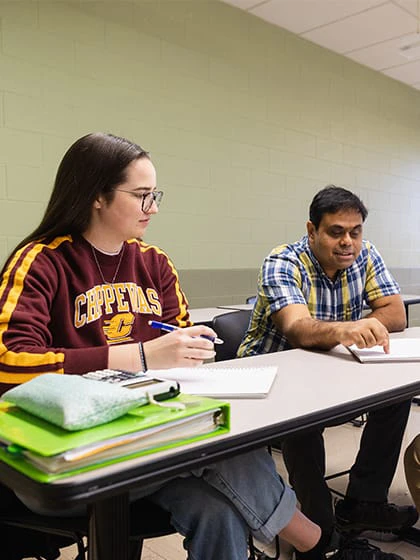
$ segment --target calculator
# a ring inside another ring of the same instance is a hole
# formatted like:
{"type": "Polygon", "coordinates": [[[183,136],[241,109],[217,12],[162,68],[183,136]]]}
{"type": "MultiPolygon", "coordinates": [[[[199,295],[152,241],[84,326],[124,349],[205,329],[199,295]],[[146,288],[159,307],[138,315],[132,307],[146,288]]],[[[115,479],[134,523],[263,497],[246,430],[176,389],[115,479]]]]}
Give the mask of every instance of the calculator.
{"type": "Polygon", "coordinates": [[[94,380],[103,381],[120,385],[129,388],[143,388],[145,392],[151,394],[155,400],[160,401],[175,397],[179,394],[180,390],[179,384],[176,381],[160,379],[149,376],[142,372],[134,373],[126,371],[122,371],[109,369],[103,369],[89,372],[83,375],[83,377],[94,380]]]}

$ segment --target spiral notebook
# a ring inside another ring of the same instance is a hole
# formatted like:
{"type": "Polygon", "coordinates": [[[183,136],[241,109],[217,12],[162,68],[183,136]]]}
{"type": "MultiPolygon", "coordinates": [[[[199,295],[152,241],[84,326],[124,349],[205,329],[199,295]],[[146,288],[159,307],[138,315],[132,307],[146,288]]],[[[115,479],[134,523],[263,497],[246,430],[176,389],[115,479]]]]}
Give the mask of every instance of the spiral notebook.
{"type": "Polygon", "coordinates": [[[221,398],[265,398],[269,393],[276,377],[277,371],[277,366],[266,366],[268,367],[238,368],[216,368],[206,367],[184,368],[175,368],[164,370],[149,370],[148,375],[176,381],[180,384],[181,392],[192,394],[221,398]]]}

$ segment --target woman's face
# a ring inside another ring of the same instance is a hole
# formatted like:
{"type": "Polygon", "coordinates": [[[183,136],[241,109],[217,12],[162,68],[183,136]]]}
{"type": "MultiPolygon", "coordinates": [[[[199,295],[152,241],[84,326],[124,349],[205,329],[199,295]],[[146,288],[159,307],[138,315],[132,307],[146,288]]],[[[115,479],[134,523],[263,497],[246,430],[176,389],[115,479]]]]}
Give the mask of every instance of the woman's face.
{"type": "Polygon", "coordinates": [[[154,201],[146,211],[142,211],[142,206],[146,208],[148,201],[143,205],[143,196],[156,190],[156,171],[151,161],[146,156],[131,162],[126,169],[126,181],[115,188],[113,200],[108,203],[104,197],[100,197],[93,207],[97,210],[101,229],[105,229],[107,234],[113,235],[121,241],[134,238],[142,238],[152,215],[158,213],[158,207],[154,201]]]}

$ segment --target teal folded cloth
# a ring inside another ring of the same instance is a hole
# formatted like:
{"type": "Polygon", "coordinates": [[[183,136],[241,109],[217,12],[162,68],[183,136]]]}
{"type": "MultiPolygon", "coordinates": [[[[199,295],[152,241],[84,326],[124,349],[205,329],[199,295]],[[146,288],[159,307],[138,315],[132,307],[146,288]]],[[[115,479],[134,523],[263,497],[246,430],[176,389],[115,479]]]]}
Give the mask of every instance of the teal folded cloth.
{"type": "Polygon", "coordinates": [[[111,421],[125,414],[131,409],[147,403],[148,398],[143,389],[129,389],[118,385],[95,380],[87,379],[79,375],[53,374],[43,374],[9,390],[2,395],[2,400],[12,403],[30,413],[48,421],[67,430],[81,430],[111,421]]]}

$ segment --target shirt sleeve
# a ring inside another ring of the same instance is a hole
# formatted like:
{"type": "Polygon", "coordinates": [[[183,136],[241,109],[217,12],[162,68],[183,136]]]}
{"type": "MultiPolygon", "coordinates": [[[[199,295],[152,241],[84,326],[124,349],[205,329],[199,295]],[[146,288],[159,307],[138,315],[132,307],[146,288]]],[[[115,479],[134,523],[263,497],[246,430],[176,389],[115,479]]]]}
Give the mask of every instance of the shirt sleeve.
{"type": "Polygon", "coordinates": [[[281,246],[278,250],[274,250],[265,260],[262,267],[260,285],[269,306],[271,314],[278,311],[291,304],[307,304],[301,289],[302,285],[302,278],[298,258],[286,251],[286,246],[281,246]]]}
{"type": "Polygon", "coordinates": [[[101,369],[107,366],[108,347],[80,348],[52,348],[52,337],[49,328],[51,319],[50,310],[56,292],[58,279],[54,266],[42,252],[42,246],[38,244],[30,244],[16,253],[9,263],[3,274],[0,290],[0,392],[4,392],[9,386],[27,381],[39,374],[48,372],[61,373],[82,373],[92,369],[101,369]]]}
{"type": "Polygon", "coordinates": [[[159,266],[161,278],[162,300],[163,304],[162,315],[162,321],[166,323],[175,324],[180,327],[187,327],[192,325],[189,315],[188,308],[188,303],[185,295],[181,288],[178,273],[174,265],[167,255],[161,250],[159,254],[160,261],[159,266]]]}
{"type": "Polygon", "coordinates": [[[367,268],[365,289],[364,294],[364,298],[369,305],[374,301],[382,297],[400,294],[400,289],[398,284],[390,272],[387,268],[383,259],[379,252],[373,244],[367,243],[368,254],[367,255],[367,268]]]}

